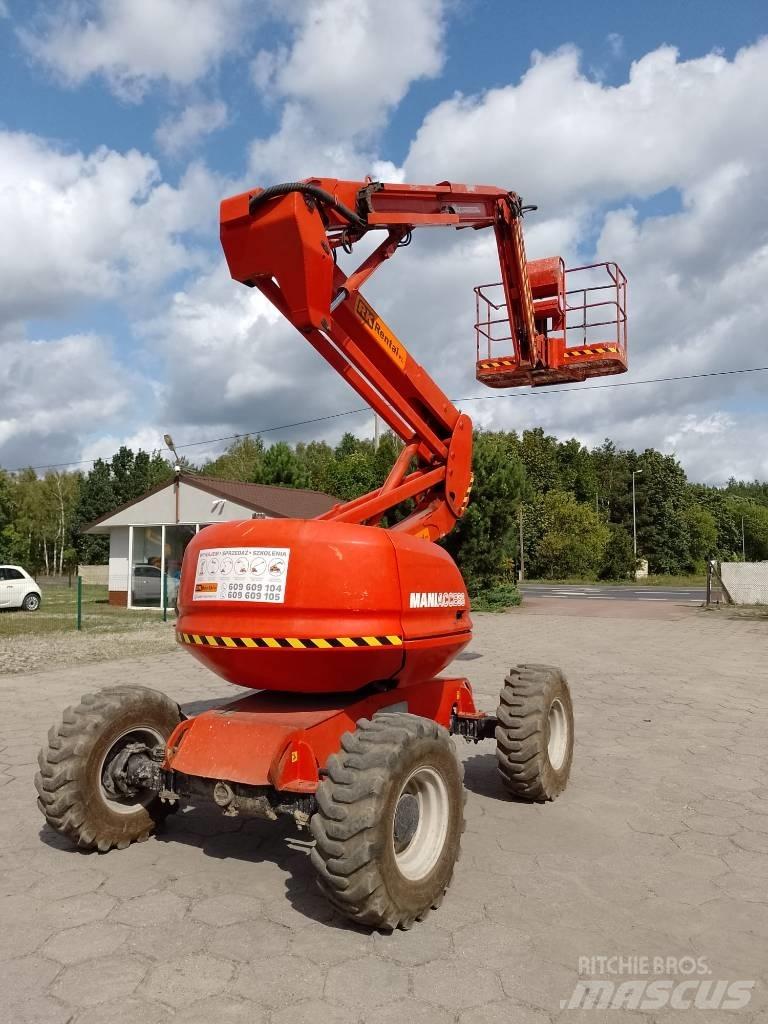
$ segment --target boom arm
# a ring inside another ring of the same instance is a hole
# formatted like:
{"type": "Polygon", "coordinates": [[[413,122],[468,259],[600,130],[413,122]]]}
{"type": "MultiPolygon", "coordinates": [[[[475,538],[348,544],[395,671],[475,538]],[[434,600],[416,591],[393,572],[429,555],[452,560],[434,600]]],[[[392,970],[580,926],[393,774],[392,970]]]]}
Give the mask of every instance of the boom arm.
{"type": "Polygon", "coordinates": [[[359,289],[378,267],[410,239],[412,229],[423,226],[494,227],[501,267],[503,292],[517,367],[527,374],[546,369],[546,332],[540,334],[526,262],[521,225],[524,208],[517,194],[493,187],[441,183],[432,186],[312,179],[244,193],[221,202],[221,239],[232,277],[260,290],[405,443],[383,487],[336,507],[320,518],[353,523],[377,523],[386,511],[407,499],[415,499],[415,510],[393,528],[434,540],[448,533],[467,506],[471,484],[472,423],[456,408],[363,297],[359,289]],[[339,246],[350,252],[353,244],[370,230],[382,230],[386,235],[375,251],[348,276],[337,265],[335,254],[339,246]]]}

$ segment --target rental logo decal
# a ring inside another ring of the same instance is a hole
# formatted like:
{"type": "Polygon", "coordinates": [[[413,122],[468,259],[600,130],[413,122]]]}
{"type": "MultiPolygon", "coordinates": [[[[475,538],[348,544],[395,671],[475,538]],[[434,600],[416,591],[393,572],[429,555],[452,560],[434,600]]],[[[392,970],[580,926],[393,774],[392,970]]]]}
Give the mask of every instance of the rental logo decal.
{"type": "Polygon", "coordinates": [[[355,298],[355,312],[368,329],[373,337],[390,357],[404,370],[407,358],[407,353],[405,349],[396,338],[393,333],[359,294],[355,298]]]}
{"type": "Polygon", "coordinates": [[[464,608],[466,603],[466,597],[464,592],[411,592],[409,596],[409,608],[464,608]]]}

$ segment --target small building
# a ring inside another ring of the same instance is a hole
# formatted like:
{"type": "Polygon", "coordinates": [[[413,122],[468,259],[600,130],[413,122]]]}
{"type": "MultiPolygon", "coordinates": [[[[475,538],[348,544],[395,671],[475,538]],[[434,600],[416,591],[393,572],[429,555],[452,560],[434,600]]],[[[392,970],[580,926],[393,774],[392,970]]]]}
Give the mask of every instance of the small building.
{"type": "Polygon", "coordinates": [[[95,520],[84,530],[88,534],[109,534],[109,600],[111,604],[133,608],[161,608],[175,603],[183,555],[189,541],[202,527],[215,523],[253,518],[312,518],[330,510],[339,500],[326,494],[311,490],[224,480],[182,472],[175,479],[157,486],[140,497],[95,520]]]}

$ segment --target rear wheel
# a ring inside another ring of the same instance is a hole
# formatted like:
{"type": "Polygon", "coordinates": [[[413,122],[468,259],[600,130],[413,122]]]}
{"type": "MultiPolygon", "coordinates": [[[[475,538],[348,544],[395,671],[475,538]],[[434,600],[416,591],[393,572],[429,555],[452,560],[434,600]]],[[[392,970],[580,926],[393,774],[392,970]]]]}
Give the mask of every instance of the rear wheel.
{"type": "Polygon", "coordinates": [[[358,722],[355,732],[343,735],[340,752],[328,760],[328,778],[321,783],[317,795],[319,809],[310,822],[316,842],[311,859],[318,873],[320,887],[339,910],[357,922],[381,929],[407,928],[440,904],[452,877],[464,826],[462,769],[447,731],[431,720],[400,713],[382,713],[358,722]]]}
{"type": "Polygon", "coordinates": [[[572,703],[567,682],[559,669],[544,665],[520,665],[510,670],[500,695],[500,702],[497,713],[498,723],[496,730],[498,767],[505,787],[513,796],[530,801],[541,802],[554,800],[565,788],[569,777],[573,754],[574,726],[572,703]]]}
{"type": "Polygon", "coordinates": [[[119,686],[84,695],[79,704],[66,709],[60,721],[49,730],[48,745],[41,750],[38,759],[40,769],[35,778],[39,807],[49,824],[81,848],[106,851],[114,847],[125,848],[133,842],[146,839],[169,810],[151,789],[122,793],[116,791],[109,770],[131,745],[141,745],[148,750],[165,744],[181,718],[180,707],[163,694],[142,686],[119,686]]]}

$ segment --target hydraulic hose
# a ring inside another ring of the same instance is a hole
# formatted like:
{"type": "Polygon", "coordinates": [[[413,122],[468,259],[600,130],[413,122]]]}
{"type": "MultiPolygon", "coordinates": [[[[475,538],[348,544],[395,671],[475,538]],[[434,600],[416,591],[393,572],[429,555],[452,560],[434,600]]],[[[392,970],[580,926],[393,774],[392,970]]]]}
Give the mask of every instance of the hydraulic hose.
{"type": "Polygon", "coordinates": [[[336,200],[334,196],[325,190],[317,186],[303,182],[288,182],[271,186],[252,196],[249,202],[249,212],[252,214],[264,203],[274,198],[297,192],[313,198],[319,203],[331,207],[350,224],[362,230],[368,229],[366,221],[342,203],[336,200]]]}

